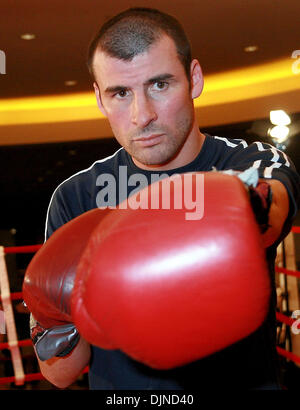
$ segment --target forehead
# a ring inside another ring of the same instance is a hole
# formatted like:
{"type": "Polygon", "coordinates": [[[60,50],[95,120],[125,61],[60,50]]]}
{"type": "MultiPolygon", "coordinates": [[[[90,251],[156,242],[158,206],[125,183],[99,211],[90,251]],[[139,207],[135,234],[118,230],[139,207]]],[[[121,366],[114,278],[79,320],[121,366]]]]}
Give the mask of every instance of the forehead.
{"type": "Polygon", "coordinates": [[[179,59],[174,41],[167,36],[163,36],[145,52],[137,55],[130,61],[125,61],[112,57],[101,51],[97,51],[94,58],[94,70],[97,82],[100,88],[117,85],[132,86],[137,85],[146,81],[150,78],[163,74],[168,73],[178,77],[185,75],[183,66],[179,59]]]}

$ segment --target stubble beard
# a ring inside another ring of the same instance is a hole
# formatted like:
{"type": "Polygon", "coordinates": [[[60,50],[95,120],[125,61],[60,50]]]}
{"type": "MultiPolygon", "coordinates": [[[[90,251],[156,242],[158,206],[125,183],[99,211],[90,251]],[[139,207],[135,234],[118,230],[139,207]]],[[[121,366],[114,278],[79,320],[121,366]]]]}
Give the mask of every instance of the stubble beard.
{"type": "Polygon", "coordinates": [[[149,127],[141,132],[140,132],[138,136],[129,137],[126,144],[121,144],[130,155],[140,163],[147,166],[156,165],[164,165],[173,160],[179,153],[187,140],[193,125],[193,117],[191,116],[177,122],[176,133],[165,126],[159,128],[149,127]],[[160,143],[150,147],[141,147],[138,142],[134,141],[135,138],[140,137],[143,135],[151,133],[164,134],[160,143]]]}

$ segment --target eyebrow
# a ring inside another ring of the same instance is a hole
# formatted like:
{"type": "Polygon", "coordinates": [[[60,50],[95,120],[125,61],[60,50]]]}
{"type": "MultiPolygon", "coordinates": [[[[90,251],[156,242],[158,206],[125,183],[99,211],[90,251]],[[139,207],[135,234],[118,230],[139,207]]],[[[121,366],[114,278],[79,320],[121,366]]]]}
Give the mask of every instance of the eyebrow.
{"type": "MultiPolygon", "coordinates": [[[[144,85],[148,85],[153,84],[157,82],[168,80],[171,80],[175,78],[174,75],[167,73],[166,73],[151,78],[144,83],[144,85]]],[[[127,86],[117,85],[116,86],[112,86],[108,87],[105,89],[105,93],[109,94],[111,93],[115,93],[119,92],[123,90],[127,90],[128,88],[127,86]]]]}

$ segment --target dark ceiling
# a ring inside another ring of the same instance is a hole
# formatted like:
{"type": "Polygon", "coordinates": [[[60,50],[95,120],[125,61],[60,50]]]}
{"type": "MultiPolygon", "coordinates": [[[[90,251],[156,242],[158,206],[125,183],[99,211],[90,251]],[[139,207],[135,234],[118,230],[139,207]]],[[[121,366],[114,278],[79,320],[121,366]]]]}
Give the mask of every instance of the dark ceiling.
{"type": "Polygon", "coordinates": [[[190,0],[165,0],[141,1],[119,0],[114,1],[92,0],[75,0],[64,2],[60,0],[43,1],[37,0],[18,1],[2,0],[0,12],[0,49],[6,53],[7,61],[7,74],[0,77],[0,98],[32,96],[91,90],[91,83],[85,64],[86,49],[91,39],[103,22],[115,14],[129,7],[142,6],[158,8],[177,17],[184,27],[191,41],[194,56],[200,60],[205,74],[222,71],[229,69],[254,65],[283,57],[290,57],[293,50],[299,49],[300,29],[299,25],[300,5],[299,0],[215,0],[208,1],[190,0]],[[243,48],[257,44],[258,50],[253,53],[245,53],[243,48]],[[37,37],[33,40],[22,40],[20,36],[30,32],[37,37]],[[78,84],[73,87],[66,87],[64,83],[69,80],[76,80],[78,84]]]}

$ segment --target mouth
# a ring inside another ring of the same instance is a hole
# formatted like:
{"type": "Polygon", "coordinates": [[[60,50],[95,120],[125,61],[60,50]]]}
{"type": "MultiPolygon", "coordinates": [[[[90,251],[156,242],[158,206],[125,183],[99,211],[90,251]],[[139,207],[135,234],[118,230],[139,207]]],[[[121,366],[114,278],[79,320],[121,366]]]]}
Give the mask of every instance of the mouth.
{"type": "Polygon", "coordinates": [[[162,138],[163,134],[152,134],[150,135],[141,137],[134,140],[136,142],[143,146],[151,146],[159,144],[161,141],[161,136],[162,138]]]}

